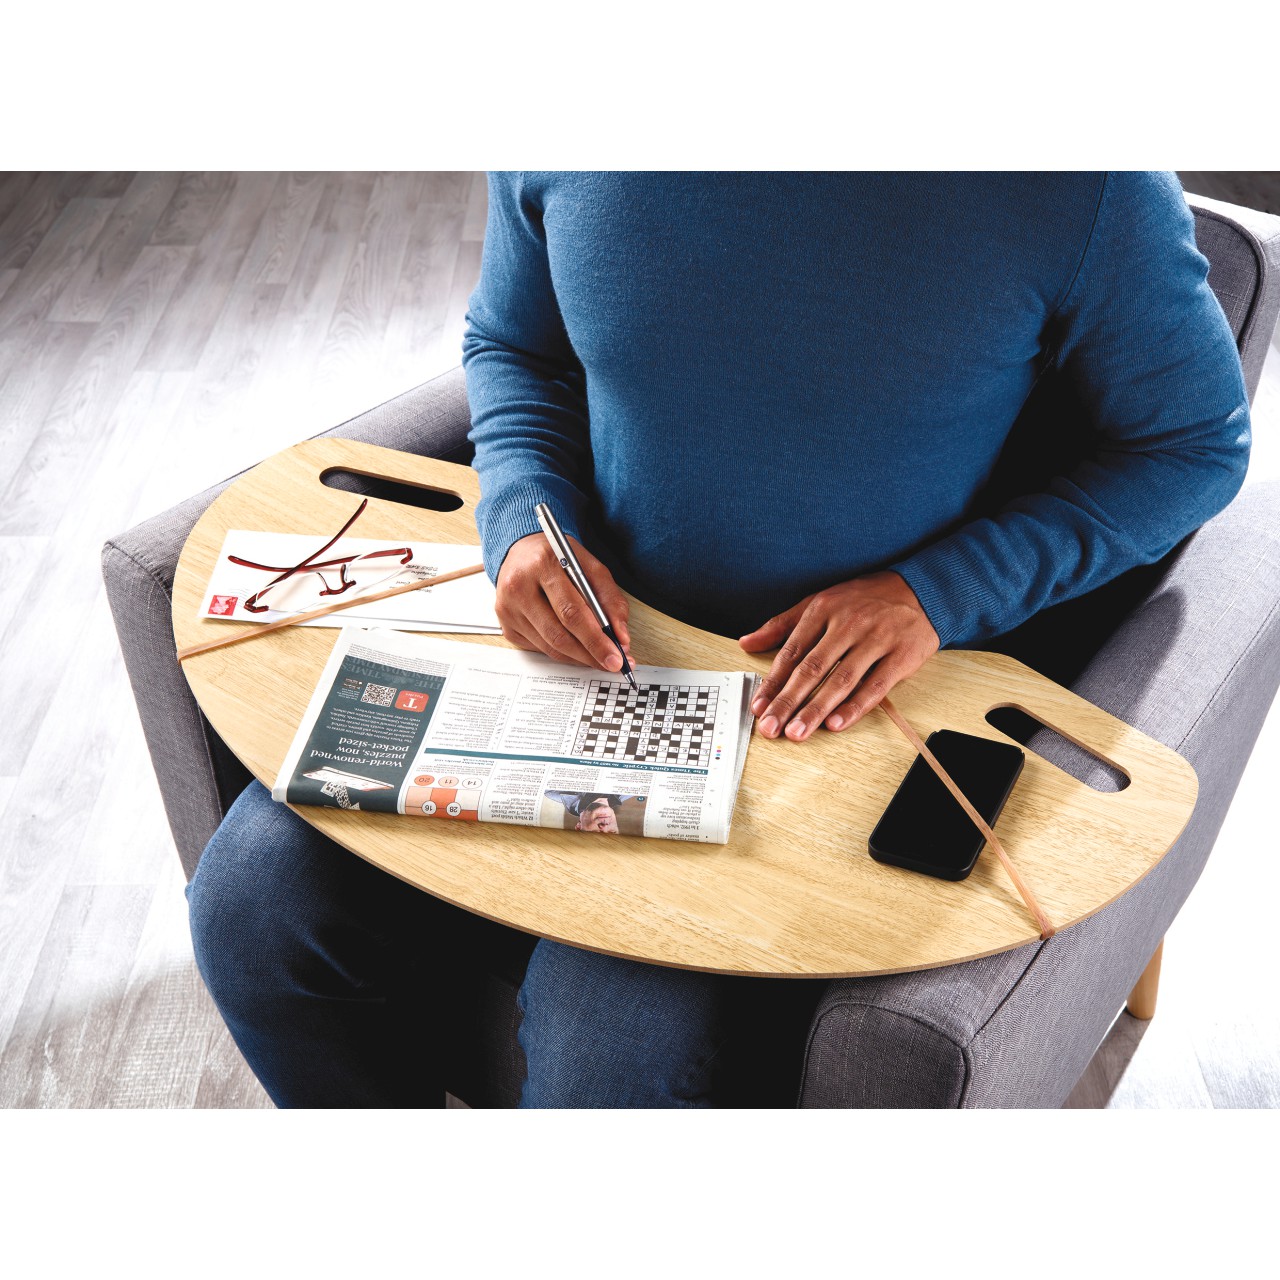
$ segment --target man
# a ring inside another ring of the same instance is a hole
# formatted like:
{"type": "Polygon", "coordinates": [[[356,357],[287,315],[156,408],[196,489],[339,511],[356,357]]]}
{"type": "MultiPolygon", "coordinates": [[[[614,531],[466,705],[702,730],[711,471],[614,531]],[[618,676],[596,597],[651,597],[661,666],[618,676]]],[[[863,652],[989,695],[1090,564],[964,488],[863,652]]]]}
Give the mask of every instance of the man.
{"type": "Polygon", "coordinates": [[[618,796],[547,791],[546,795],[564,806],[568,813],[575,817],[575,830],[611,834],[619,834],[617,807],[628,797],[618,796]]]}
{"type": "MultiPolygon", "coordinates": [[[[481,282],[471,300],[464,354],[482,500],[476,516],[505,634],[515,645],[616,672],[622,661],[552,559],[532,509],[550,504],[629,653],[625,589],[668,613],[776,656],[754,710],[761,733],[802,744],[820,730],[845,732],[941,646],[986,641],[1167,551],[1234,496],[1247,466],[1249,413],[1236,349],[1194,244],[1191,218],[1172,174],[596,174],[493,174],[481,282]],[[1002,489],[1012,427],[1042,378],[1070,399],[1070,453],[1038,482],[1002,489]]],[[[348,871],[278,817],[268,887],[304,886],[313,903],[283,930],[234,872],[269,812],[251,787],[211,845],[192,886],[193,925],[203,972],[254,1070],[287,1078],[272,1096],[303,1100],[325,1090],[297,1075],[307,1050],[336,1053],[344,1076],[376,1072],[339,1022],[353,992],[370,989],[379,958],[361,924],[390,891],[364,876],[357,892],[331,879],[348,871]],[[239,909],[256,917],[252,978],[229,921],[239,909]],[[359,964],[324,939],[345,929],[365,941],[359,964]]],[[[748,1007],[758,982],[641,965],[542,940],[534,950],[520,994],[527,1106],[708,1106],[716,1101],[731,1006],[748,1007]]]]}
{"type": "Polygon", "coordinates": [[[590,800],[582,806],[576,824],[576,829],[580,831],[613,834],[619,833],[617,815],[608,798],[601,796],[590,800]]]}
{"type": "Polygon", "coordinates": [[[548,795],[561,802],[577,819],[573,826],[574,831],[594,831],[606,836],[616,836],[618,832],[618,815],[609,796],[562,795],[557,791],[547,791],[548,795]]]}

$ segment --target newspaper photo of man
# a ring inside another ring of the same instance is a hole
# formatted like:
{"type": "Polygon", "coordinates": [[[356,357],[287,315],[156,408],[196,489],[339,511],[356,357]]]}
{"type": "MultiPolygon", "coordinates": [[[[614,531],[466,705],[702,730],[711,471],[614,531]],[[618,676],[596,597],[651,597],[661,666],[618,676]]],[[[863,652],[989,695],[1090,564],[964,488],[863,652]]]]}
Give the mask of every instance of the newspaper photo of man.
{"type": "Polygon", "coordinates": [[[543,795],[565,807],[565,828],[588,832],[607,834],[643,834],[644,797],[609,793],[578,793],[547,791],[543,795]]]}

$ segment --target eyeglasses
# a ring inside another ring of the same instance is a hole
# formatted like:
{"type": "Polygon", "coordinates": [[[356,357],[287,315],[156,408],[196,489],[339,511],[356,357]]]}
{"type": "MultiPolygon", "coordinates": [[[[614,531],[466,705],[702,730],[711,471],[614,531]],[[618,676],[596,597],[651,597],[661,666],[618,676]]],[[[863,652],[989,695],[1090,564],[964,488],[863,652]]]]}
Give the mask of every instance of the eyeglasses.
{"type": "Polygon", "coordinates": [[[341,595],[353,590],[362,592],[395,578],[401,568],[412,560],[412,548],[405,546],[321,560],[348,531],[369,504],[367,497],[341,528],[321,547],[296,565],[282,566],[262,564],[232,555],[227,559],[235,565],[278,575],[246,600],[242,607],[253,614],[273,610],[298,610],[322,597],[341,595]]]}

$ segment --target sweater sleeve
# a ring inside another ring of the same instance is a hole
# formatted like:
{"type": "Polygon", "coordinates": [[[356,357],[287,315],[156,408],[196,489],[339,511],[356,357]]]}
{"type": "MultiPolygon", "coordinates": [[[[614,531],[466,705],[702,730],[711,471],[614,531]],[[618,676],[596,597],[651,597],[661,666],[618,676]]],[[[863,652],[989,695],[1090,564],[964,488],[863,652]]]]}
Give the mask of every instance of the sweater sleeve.
{"type": "Polygon", "coordinates": [[[1052,320],[1056,362],[1091,415],[1082,427],[1096,444],[1082,463],[1038,492],[1018,498],[989,518],[976,519],[892,566],[911,586],[944,645],[982,639],[1008,631],[1041,609],[1086,592],[1139,564],[1157,560],[1231,500],[1243,482],[1249,454],[1249,409],[1238,353],[1226,319],[1207,281],[1208,263],[1195,247],[1193,217],[1172,174],[1108,174],[1076,275],[1052,320]]]}
{"type": "Polygon", "coordinates": [[[486,572],[495,581],[508,549],[516,540],[540,530],[533,508],[546,501],[566,534],[579,538],[590,489],[591,471],[584,372],[566,333],[553,288],[540,209],[519,173],[489,174],[489,207],[480,279],[468,305],[462,358],[472,419],[471,433],[482,496],[476,513],[486,572]]]}

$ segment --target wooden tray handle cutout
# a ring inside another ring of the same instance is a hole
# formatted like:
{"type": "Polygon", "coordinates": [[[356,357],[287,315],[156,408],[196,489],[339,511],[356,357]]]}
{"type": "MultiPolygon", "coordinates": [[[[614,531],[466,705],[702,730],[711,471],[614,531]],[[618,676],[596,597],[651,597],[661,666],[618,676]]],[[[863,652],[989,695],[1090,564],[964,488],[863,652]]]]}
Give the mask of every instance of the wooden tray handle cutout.
{"type": "Polygon", "coordinates": [[[339,492],[368,497],[415,509],[447,513],[455,511],[467,505],[466,499],[452,488],[408,482],[396,477],[373,474],[367,470],[344,467],[328,467],[320,475],[320,480],[327,488],[339,492]],[[369,481],[367,485],[351,488],[340,482],[346,478],[369,481]]]}
{"type": "MultiPolygon", "coordinates": [[[[459,532],[460,540],[471,542],[477,541],[474,511],[480,497],[478,480],[472,468],[354,440],[325,439],[306,442],[279,459],[279,465],[296,473],[295,467],[305,469],[310,483],[329,499],[347,492],[326,483],[324,478],[345,472],[373,481],[435,493],[454,500],[457,505],[451,509],[403,502],[398,504],[419,511],[427,510],[459,532]]],[[[396,500],[372,494],[371,504],[383,504],[396,500]]]]}
{"type": "Polygon", "coordinates": [[[1052,768],[1059,770],[1100,795],[1113,795],[1129,787],[1133,780],[1130,771],[1083,739],[1082,735],[1065,732],[1044,717],[1015,702],[1003,701],[988,708],[984,716],[986,723],[1052,768]],[[1028,744],[1040,730],[1067,747],[1062,761],[1052,759],[1028,744]],[[1101,770],[1111,785],[1102,785],[1090,779],[1090,772],[1101,770]]]}

